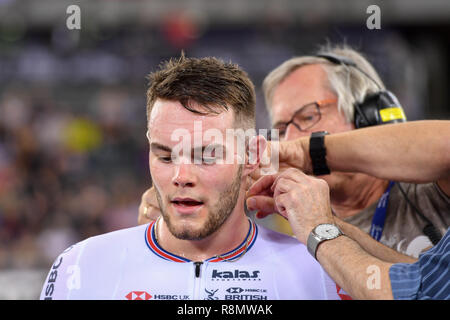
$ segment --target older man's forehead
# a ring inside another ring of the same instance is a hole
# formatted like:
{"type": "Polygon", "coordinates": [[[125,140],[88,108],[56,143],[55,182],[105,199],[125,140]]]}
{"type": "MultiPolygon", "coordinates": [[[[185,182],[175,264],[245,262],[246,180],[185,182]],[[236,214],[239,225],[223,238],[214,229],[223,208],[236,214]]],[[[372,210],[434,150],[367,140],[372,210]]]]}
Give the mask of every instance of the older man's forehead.
{"type": "Polygon", "coordinates": [[[326,74],[323,68],[318,64],[302,66],[290,74],[275,88],[271,103],[272,115],[272,123],[285,120],[284,118],[289,117],[304,104],[324,99],[324,98],[330,94],[330,91],[327,84],[326,74]]]}

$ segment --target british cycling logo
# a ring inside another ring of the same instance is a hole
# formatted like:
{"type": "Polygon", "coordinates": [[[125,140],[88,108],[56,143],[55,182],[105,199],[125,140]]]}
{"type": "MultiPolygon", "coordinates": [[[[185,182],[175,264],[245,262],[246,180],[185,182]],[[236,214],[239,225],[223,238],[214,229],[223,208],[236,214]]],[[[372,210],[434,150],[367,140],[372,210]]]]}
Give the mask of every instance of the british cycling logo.
{"type": "Polygon", "coordinates": [[[253,293],[265,293],[268,291],[265,289],[245,289],[238,287],[231,287],[226,290],[226,291],[231,294],[226,294],[224,297],[225,300],[267,300],[267,296],[266,295],[258,294],[250,294],[253,293]]]}
{"type": "Polygon", "coordinates": [[[219,298],[214,296],[215,294],[218,290],[219,289],[208,291],[205,287],[205,291],[208,295],[208,297],[203,300],[218,300],[219,298]]]}
{"type": "Polygon", "coordinates": [[[262,281],[259,277],[260,270],[250,271],[243,271],[235,269],[236,270],[230,271],[219,271],[215,269],[214,269],[211,277],[213,281],[224,280],[230,281],[231,280],[250,280],[257,281],[255,280],[262,281]]]}

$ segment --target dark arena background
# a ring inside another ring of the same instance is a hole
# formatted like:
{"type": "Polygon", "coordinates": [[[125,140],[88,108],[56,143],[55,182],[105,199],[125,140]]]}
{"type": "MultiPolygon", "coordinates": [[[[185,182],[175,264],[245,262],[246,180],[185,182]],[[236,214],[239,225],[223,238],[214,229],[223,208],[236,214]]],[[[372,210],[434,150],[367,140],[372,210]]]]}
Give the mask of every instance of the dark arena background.
{"type": "Polygon", "coordinates": [[[311,53],[324,44],[346,44],[363,52],[379,72],[387,87],[397,95],[409,120],[430,119],[450,119],[450,2],[446,0],[393,0],[389,1],[341,0],[302,1],[298,0],[258,1],[226,0],[148,0],[84,0],[0,0],[0,299],[37,299],[52,262],[61,251],[72,244],[91,236],[137,225],[138,208],[142,194],[150,185],[145,109],[146,76],[164,60],[179,55],[183,49],[187,56],[214,56],[237,63],[248,72],[257,89],[257,128],[269,128],[270,124],[261,89],[262,80],[272,69],[293,56],[311,53]],[[73,4],[80,8],[80,28],[68,29],[72,11],[67,10],[73,4]],[[371,4],[380,8],[380,28],[370,28],[371,4]]]}

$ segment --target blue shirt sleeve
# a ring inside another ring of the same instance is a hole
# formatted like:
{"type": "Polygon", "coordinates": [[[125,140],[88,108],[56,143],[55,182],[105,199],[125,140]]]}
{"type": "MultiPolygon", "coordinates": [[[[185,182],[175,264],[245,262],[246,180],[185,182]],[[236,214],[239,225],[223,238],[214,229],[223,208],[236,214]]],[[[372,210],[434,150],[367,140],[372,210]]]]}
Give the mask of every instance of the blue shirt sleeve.
{"type": "Polygon", "coordinates": [[[408,264],[400,263],[392,265],[389,271],[390,280],[394,299],[405,300],[418,300],[431,299],[446,300],[450,299],[450,227],[443,238],[435,247],[420,255],[419,260],[413,264],[408,264]]]}

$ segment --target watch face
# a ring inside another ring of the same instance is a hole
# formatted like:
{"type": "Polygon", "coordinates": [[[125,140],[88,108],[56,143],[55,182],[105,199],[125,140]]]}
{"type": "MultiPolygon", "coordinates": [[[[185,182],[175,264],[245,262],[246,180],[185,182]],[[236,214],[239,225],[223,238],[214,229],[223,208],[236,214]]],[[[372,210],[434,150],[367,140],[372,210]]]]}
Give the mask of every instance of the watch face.
{"type": "Polygon", "coordinates": [[[338,236],[339,234],[339,230],[336,226],[329,224],[324,224],[317,226],[315,229],[315,233],[321,237],[327,239],[332,239],[338,236]]]}

